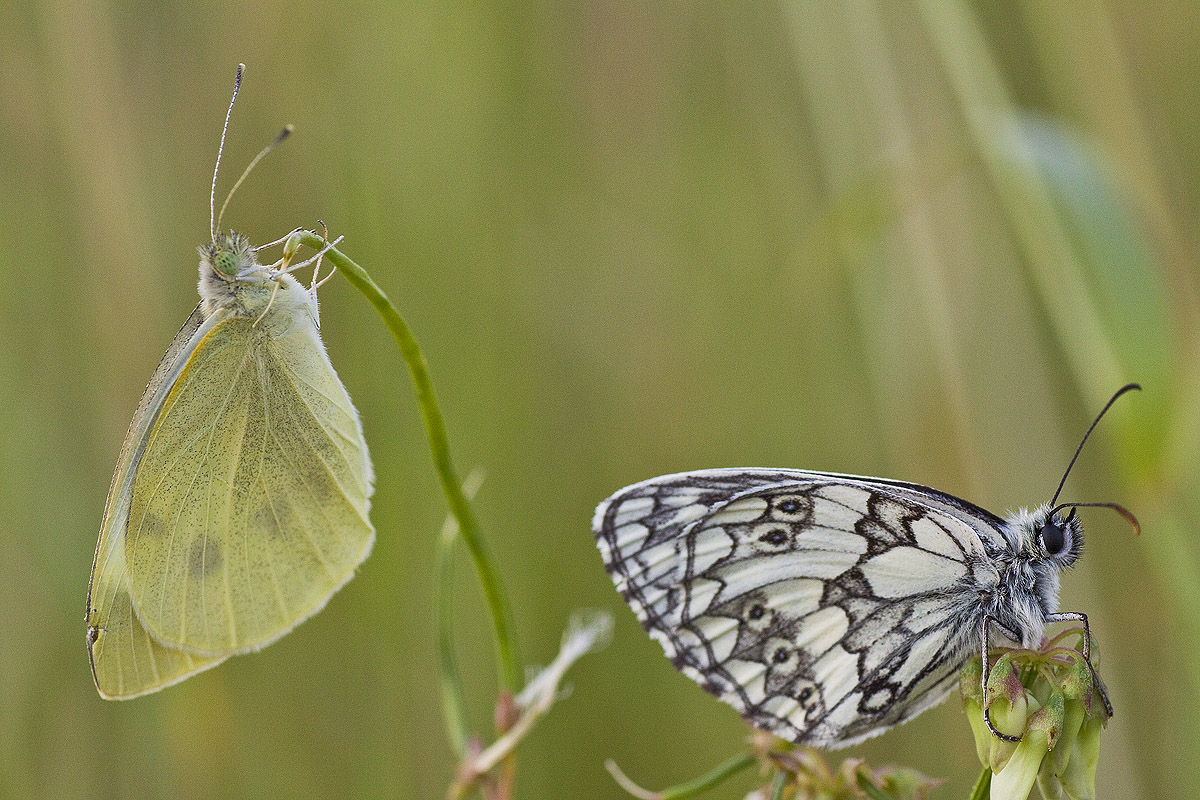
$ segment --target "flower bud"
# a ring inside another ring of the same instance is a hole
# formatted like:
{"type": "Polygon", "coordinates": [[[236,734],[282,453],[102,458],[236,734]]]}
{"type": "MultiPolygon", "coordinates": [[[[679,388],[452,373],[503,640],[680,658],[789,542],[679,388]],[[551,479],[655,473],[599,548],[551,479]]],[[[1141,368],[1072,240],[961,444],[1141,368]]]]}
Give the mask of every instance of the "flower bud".
{"type": "Polygon", "coordinates": [[[989,671],[987,687],[981,690],[982,662],[976,657],[963,668],[961,682],[963,699],[981,763],[992,771],[991,800],[1025,800],[1035,780],[1046,799],[1095,800],[1095,771],[1098,763],[1100,733],[1109,712],[1093,668],[1078,650],[1063,646],[1062,640],[1076,634],[1082,639],[1082,628],[1067,629],[1041,645],[1039,650],[1005,649],[989,671]],[[1005,741],[989,730],[984,717],[984,709],[995,730],[1010,736],[1020,736],[1020,742],[1005,741]]]}
{"type": "MultiPolygon", "coordinates": [[[[1048,731],[1044,725],[1029,725],[1004,767],[994,774],[991,784],[990,800],[1026,800],[1037,777],[1041,763],[1049,750],[1048,741],[1048,731]]],[[[1040,715],[1045,709],[1040,709],[1033,717],[1040,715]]]]}
{"type": "Polygon", "coordinates": [[[286,270],[302,244],[302,239],[306,231],[299,229],[290,234],[285,241],[283,249],[283,258],[282,269],[286,270]]]}
{"type": "Polygon", "coordinates": [[[1104,722],[1099,716],[1087,717],[1080,715],[1080,723],[1072,733],[1065,728],[1058,745],[1044,761],[1038,776],[1038,785],[1046,798],[1068,798],[1072,800],[1095,800],[1095,774],[1099,756],[1100,732],[1104,722]]]}
{"type": "MultiPolygon", "coordinates": [[[[996,737],[988,727],[983,712],[984,708],[995,730],[1012,737],[1019,737],[1025,729],[1029,714],[1038,708],[1037,700],[1029,694],[1021,683],[1012,659],[1007,653],[999,659],[989,672],[989,679],[977,719],[972,715],[972,727],[976,738],[977,752],[982,763],[996,772],[1001,771],[1017,747],[1017,742],[996,737]]],[[[982,667],[970,672],[981,675],[982,667]]]]}

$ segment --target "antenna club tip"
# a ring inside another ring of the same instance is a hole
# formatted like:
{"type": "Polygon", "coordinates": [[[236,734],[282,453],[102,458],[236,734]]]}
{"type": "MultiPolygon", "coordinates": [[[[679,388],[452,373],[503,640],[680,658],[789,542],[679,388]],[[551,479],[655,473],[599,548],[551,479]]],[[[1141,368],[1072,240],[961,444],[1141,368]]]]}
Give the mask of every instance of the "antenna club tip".
{"type": "Polygon", "coordinates": [[[257,156],[253,163],[255,163],[269,152],[277,147],[287,139],[294,132],[294,126],[288,123],[280,132],[270,144],[257,156]]]}
{"type": "Polygon", "coordinates": [[[1133,530],[1135,536],[1140,536],[1142,532],[1140,523],[1132,512],[1122,506],[1114,504],[1114,509],[1129,523],[1133,530]]]}

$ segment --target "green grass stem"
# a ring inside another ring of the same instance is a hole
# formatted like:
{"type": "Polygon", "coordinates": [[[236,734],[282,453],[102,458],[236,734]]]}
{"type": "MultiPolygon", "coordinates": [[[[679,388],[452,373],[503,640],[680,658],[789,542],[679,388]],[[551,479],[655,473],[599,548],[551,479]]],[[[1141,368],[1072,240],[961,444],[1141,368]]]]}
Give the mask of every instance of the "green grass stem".
{"type": "MultiPolygon", "coordinates": [[[[378,312],[397,344],[409,371],[425,427],[436,471],[459,532],[474,562],[491,616],[494,630],[500,684],[513,692],[520,688],[521,672],[511,610],[495,561],[484,540],[479,523],[454,466],[444,419],[436,399],[426,360],[410,328],[383,291],[362,267],[336,248],[330,248],[325,255],[366,298],[378,312]]],[[[302,235],[302,244],[318,250],[325,246],[324,238],[313,232],[305,231],[302,235]]],[[[445,690],[454,690],[452,685],[442,684],[445,690]]],[[[457,703],[462,708],[461,694],[457,703]]]]}

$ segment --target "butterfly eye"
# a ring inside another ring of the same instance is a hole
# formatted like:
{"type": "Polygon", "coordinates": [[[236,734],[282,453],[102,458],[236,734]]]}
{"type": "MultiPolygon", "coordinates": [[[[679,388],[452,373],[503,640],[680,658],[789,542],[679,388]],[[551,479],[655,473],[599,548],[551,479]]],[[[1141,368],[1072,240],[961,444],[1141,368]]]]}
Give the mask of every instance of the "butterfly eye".
{"type": "Polygon", "coordinates": [[[219,272],[224,275],[229,276],[236,274],[240,266],[237,254],[230,250],[219,250],[212,259],[212,266],[219,272]]]}
{"type": "Polygon", "coordinates": [[[1059,522],[1056,518],[1044,523],[1039,532],[1042,546],[1049,555],[1054,556],[1060,555],[1066,549],[1066,534],[1064,528],[1065,523],[1059,522]]]}

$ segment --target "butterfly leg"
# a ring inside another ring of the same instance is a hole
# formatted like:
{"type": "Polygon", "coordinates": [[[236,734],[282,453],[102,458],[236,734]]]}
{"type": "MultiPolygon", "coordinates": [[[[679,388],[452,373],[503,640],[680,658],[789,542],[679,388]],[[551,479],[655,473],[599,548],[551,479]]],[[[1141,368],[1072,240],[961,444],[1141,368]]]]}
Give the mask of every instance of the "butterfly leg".
{"type": "Polygon", "coordinates": [[[272,306],[280,287],[280,281],[277,280],[273,289],[268,303],[264,310],[255,320],[252,327],[257,327],[258,325],[266,315],[272,306]]]}
{"type": "MultiPolygon", "coordinates": [[[[310,283],[310,291],[315,293],[316,290],[336,274],[337,269],[335,265],[332,271],[326,276],[318,280],[319,271],[321,266],[321,256],[318,255],[312,279],[310,283]]],[[[328,230],[323,220],[317,219],[318,223],[322,226],[323,232],[324,243],[327,247],[329,243],[328,230]]]]}
{"type": "Polygon", "coordinates": [[[252,248],[254,252],[256,252],[286,243],[293,235],[304,230],[304,227],[297,227],[281,238],[271,242],[252,248]]]}
{"type": "Polygon", "coordinates": [[[990,674],[989,651],[989,641],[990,625],[994,623],[1010,638],[1015,638],[993,618],[985,614],[982,621],[982,687],[984,706],[984,721],[989,730],[993,735],[1002,740],[1012,742],[1020,742],[1021,736],[1011,736],[998,731],[991,722],[988,708],[986,707],[987,687],[990,674]]]}
{"type": "Polygon", "coordinates": [[[1113,709],[1105,688],[1091,661],[1090,652],[1091,635],[1087,615],[1079,612],[1064,612],[1047,615],[1046,619],[1047,623],[1071,621],[1081,622],[1084,629],[1084,636],[1082,646],[1082,653],[1091,673],[1096,687],[1109,717],[1113,716],[1113,709]]]}
{"type": "Polygon", "coordinates": [[[331,242],[327,242],[315,255],[297,264],[287,266],[285,269],[281,269],[280,272],[290,273],[308,266],[312,264],[324,256],[325,253],[339,244],[344,240],[345,236],[340,236],[331,242]]]}

